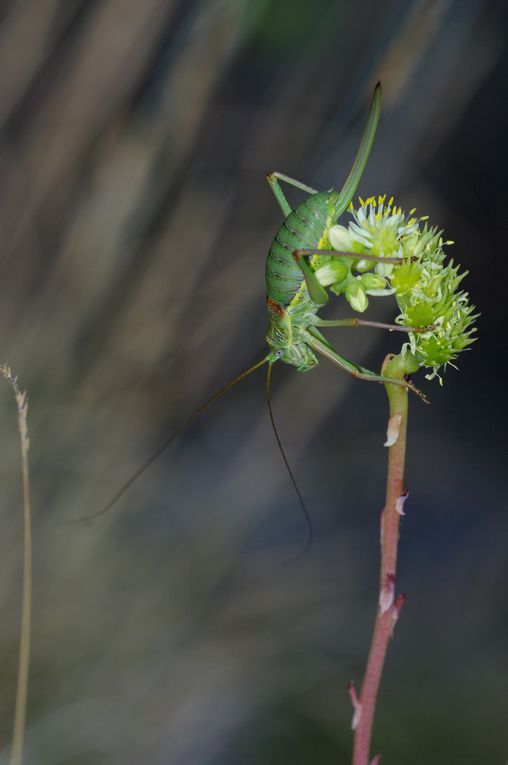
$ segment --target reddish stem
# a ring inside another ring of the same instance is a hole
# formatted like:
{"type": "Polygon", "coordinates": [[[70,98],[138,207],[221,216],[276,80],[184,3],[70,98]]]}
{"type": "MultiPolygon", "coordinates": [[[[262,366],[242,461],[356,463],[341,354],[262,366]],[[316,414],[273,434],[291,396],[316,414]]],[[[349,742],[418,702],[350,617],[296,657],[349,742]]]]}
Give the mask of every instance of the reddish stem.
{"type": "MultiPolygon", "coordinates": [[[[370,744],[377,697],[388,645],[394,626],[403,603],[403,597],[395,597],[396,571],[400,513],[405,495],[403,481],[405,458],[407,415],[407,390],[404,386],[386,385],[390,406],[390,416],[388,434],[397,437],[393,444],[389,447],[386,498],[385,506],[381,516],[381,557],[379,598],[374,631],[359,699],[361,706],[361,713],[356,715],[358,721],[355,731],[354,742],[353,765],[370,765],[370,744]]],[[[388,357],[383,367],[383,373],[392,377],[402,377],[410,371],[404,367],[404,357],[388,357]]]]}

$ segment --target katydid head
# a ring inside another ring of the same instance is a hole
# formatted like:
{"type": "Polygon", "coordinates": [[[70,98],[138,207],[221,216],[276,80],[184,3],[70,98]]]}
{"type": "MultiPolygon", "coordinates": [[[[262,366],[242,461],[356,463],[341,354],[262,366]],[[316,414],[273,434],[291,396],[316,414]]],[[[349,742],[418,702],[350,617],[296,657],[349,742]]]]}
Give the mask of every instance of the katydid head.
{"type": "Polygon", "coordinates": [[[272,364],[276,361],[282,361],[285,363],[297,368],[299,372],[306,372],[316,366],[318,362],[317,357],[305,342],[301,341],[286,341],[283,346],[279,343],[284,342],[280,337],[277,326],[270,321],[266,337],[266,341],[270,350],[267,358],[269,363],[272,364]]]}
{"type": "Polygon", "coordinates": [[[295,367],[300,371],[306,371],[316,366],[318,362],[316,356],[300,335],[300,322],[287,310],[271,299],[267,297],[266,301],[269,315],[269,325],[265,338],[270,350],[268,358],[270,363],[280,360],[295,367]]]}
{"type": "Polygon", "coordinates": [[[297,370],[302,372],[307,371],[315,367],[318,363],[317,357],[305,342],[301,341],[293,342],[283,347],[274,345],[272,340],[273,334],[270,334],[270,326],[269,331],[266,337],[266,341],[270,348],[268,356],[268,361],[272,364],[276,361],[280,360],[287,364],[294,366],[297,370]]]}

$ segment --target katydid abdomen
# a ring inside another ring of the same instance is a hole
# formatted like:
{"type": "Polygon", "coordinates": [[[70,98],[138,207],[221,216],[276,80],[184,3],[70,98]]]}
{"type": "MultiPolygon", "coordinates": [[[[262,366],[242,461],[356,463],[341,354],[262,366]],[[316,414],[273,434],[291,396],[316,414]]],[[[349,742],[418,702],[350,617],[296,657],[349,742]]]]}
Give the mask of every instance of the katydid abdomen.
{"type": "Polygon", "coordinates": [[[304,281],[302,271],[292,255],[299,249],[318,249],[324,238],[329,227],[335,220],[335,205],[338,198],[338,192],[332,190],[317,193],[309,197],[289,214],[275,236],[269,251],[266,263],[266,293],[268,298],[283,307],[288,307],[301,288],[304,281]]]}

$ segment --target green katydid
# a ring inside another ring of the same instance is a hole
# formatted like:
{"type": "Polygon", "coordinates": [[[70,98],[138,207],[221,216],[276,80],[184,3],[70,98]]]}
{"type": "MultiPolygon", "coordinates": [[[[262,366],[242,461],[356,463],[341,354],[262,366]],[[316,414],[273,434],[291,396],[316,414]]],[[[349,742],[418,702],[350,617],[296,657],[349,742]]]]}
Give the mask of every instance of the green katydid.
{"type": "Polygon", "coordinates": [[[357,378],[384,384],[388,382],[408,388],[425,400],[423,394],[408,380],[392,379],[375,373],[339,355],[319,329],[325,327],[368,326],[405,332],[423,331],[429,327],[408,327],[358,319],[322,320],[317,312],[329,299],[328,293],[316,274],[320,264],[333,261],[338,279],[356,261],[372,261],[386,264],[401,263],[401,257],[377,257],[370,254],[329,250],[328,231],[348,208],[359,183],[371,150],[379,118],[381,91],[379,82],[373,93],[367,121],[358,151],[351,170],[341,190],[320,191],[278,172],[271,172],[266,178],[285,217],[271,244],[266,263],[266,300],[270,324],[265,338],[270,350],[266,356],[217,391],[159,446],[122,486],[103,508],[78,520],[89,520],[107,512],[170,444],[215,401],[261,366],[267,365],[267,399],[270,416],[278,444],[304,512],[308,520],[304,504],[295,482],[275,427],[270,399],[270,378],[272,365],[279,360],[294,366],[301,372],[309,371],[318,363],[316,354],[323,356],[343,370],[357,378]],[[282,190],[280,182],[285,182],[308,194],[307,198],[293,210],[282,190]]]}

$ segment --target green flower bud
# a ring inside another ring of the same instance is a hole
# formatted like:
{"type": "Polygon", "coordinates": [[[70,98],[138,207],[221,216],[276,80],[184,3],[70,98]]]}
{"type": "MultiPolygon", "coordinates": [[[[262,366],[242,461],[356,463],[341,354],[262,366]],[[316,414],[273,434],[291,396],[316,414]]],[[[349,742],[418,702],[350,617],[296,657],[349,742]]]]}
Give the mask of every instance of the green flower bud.
{"type": "Polygon", "coordinates": [[[342,282],[349,275],[349,269],[339,258],[333,258],[328,262],[316,269],[315,273],[321,285],[325,286],[325,287],[342,282]]]}
{"type": "Polygon", "coordinates": [[[353,278],[346,285],[345,296],[351,307],[356,311],[362,313],[367,309],[369,301],[365,291],[363,288],[359,279],[353,278]]]}
{"type": "Polygon", "coordinates": [[[409,293],[417,287],[422,275],[422,266],[421,262],[414,262],[408,258],[403,264],[392,270],[391,279],[391,283],[399,296],[409,293]]]}
{"type": "Polygon", "coordinates": [[[357,272],[364,273],[368,271],[372,271],[374,267],[374,263],[372,261],[365,259],[367,260],[356,260],[353,264],[352,268],[357,272]]]}
{"type": "Polygon", "coordinates": [[[419,260],[410,267],[405,263],[395,269],[392,282],[396,290],[395,295],[401,312],[396,321],[412,326],[434,325],[428,332],[410,335],[410,346],[413,353],[419,358],[421,365],[432,368],[430,378],[438,376],[441,367],[452,363],[459,353],[474,341],[473,335],[476,330],[471,325],[476,317],[467,293],[458,289],[465,273],[459,274],[459,267],[454,265],[452,260],[446,265],[441,234],[437,229],[425,226],[413,251],[417,253],[419,260]]]}
{"type": "Polygon", "coordinates": [[[383,294],[390,294],[394,291],[390,289],[387,293],[384,292],[387,287],[387,282],[385,278],[375,273],[366,273],[360,277],[361,284],[367,294],[377,294],[380,290],[383,294]]]}
{"type": "MultiPolygon", "coordinates": [[[[439,376],[440,369],[453,362],[459,353],[464,350],[475,340],[473,322],[477,316],[466,292],[459,288],[464,275],[452,261],[446,263],[443,247],[452,242],[443,242],[442,232],[426,223],[426,218],[415,218],[413,209],[408,215],[384,196],[360,201],[358,210],[350,206],[352,218],[347,230],[350,242],[350,251],[363,252],[382,257],[401,257],[401,264],[376,263],[373,271],[347,280],[340,291],[332,288],[338,295],[343,291],[353,309],[360,312],[367,310],[368,295],[394,294],[400,311],[396,319],[398,324],[417,328],[428,327],[427,331],[410,333],[402,352],[412,354],[421,366],[432,369],[430,377],[439,376]]],[[[341,232],[342,241],[346,241],[346,234],[341,232]]]]}

